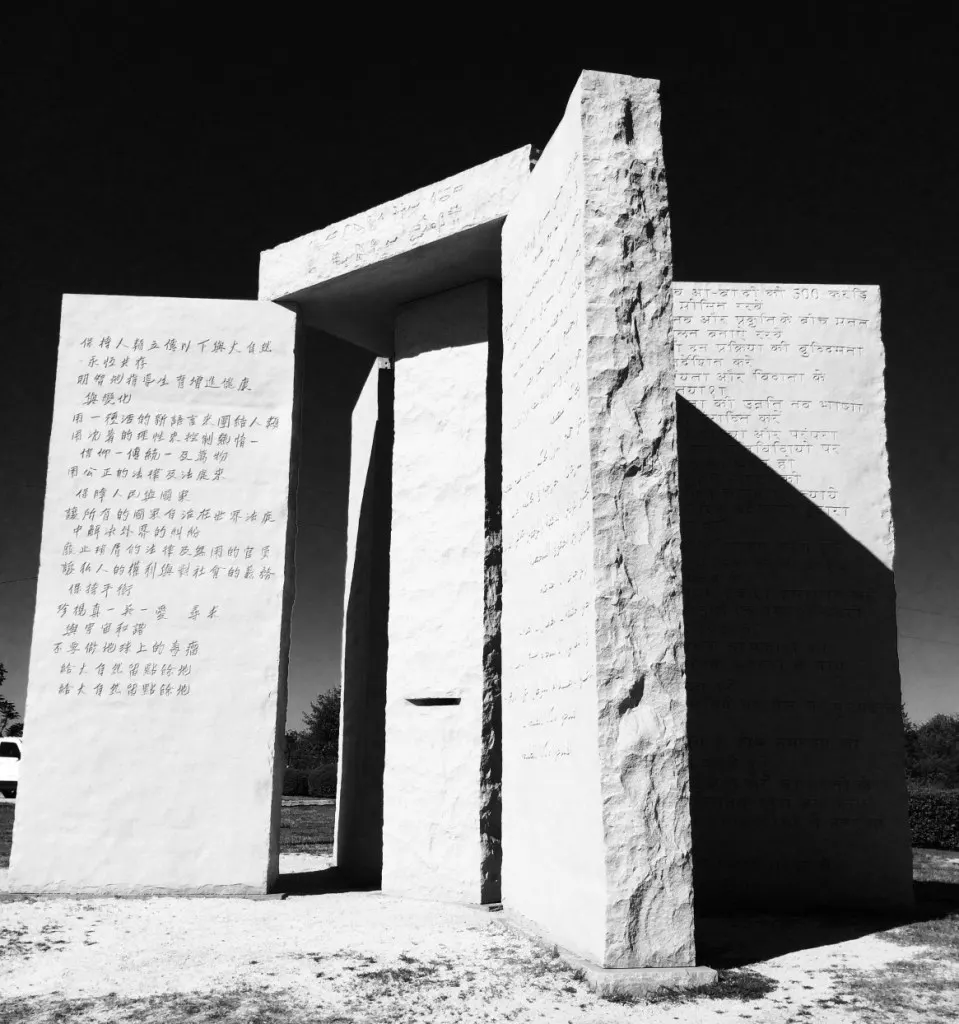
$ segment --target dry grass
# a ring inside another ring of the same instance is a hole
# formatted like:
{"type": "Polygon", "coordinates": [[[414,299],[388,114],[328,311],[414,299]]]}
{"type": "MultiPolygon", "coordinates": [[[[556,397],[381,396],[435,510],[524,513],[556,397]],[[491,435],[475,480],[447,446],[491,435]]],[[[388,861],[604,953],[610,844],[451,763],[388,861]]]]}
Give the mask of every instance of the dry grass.
{"type": "Polygon", "coordinates": [[[0,868],[6,868],[9,864],[15,808],[16,804],[12,802],[2,802],[0,806],[0,868]]]}
{"type": "Polygon", "coordinates": [[[702,1000],[730,1000],[752,1001],[764,998],[778,987],[774,980],[759,972],[745,968],[719,970],[717,980],[713,984],[695,990],[667,989],[648,994],[644,1001],[652,1004],[667,1003],[687,1003],[702,1000]]]}
{"type": "Polygon", "coordinates": [[[846,1004],[856,1004],[860,1020],[867,1024],[874,1021],[897,1020],[916,1015],[931,1022],[946,1022],[959,1020],[959,971],[955,962],[943,965],[934,957],[918,954],[912,958],[892,962],[875,971],[859,971],[832,969],[828,972],[836,987],[836,995],[829,999],[820,1000],[818,1004],[823,1008],[846,1004]]]}
{"type": "Polygon", "coordinates": [[[914,849],[914,873],[919,901],[917,908],[919,919],[878,934],[884,941],[915,950],[910,957],[888,963],[879,971],[858,971],[834,969],[829,971],[837,990],[836,998],[819,1003],[824,1008],[851,1002],[858,1005],[861,1021],[898,1020],[914,1014],[930,1021],[945,1022],[959,1020],[959,852],[914,849]]]}
{"type": "Polygon", "coordinates": [[[264,987],[241,985],[229,991],[174,993],[137,998],[123,998],[112,995],[94,999],[39,999],[0,1004],[0,1024],[150,1024],[210,1024],[229,1021],[250,1024],[350,1024],[362,1018],[324,1015],[316,1010],[296,1005],[281,995],[264,987]]]}
{"type": "Polygon", "coordinates": [[[959,884],[959,852],[922,848],[913,848],[913,876],[915,881],[921,883],[938,882],[959,884]]]}

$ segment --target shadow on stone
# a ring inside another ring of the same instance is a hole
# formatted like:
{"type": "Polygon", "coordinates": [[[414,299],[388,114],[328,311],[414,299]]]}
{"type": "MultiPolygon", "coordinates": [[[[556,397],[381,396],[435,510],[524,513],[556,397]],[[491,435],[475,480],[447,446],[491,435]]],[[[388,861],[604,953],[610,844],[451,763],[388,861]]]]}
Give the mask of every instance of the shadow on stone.
{"type": "Polygon", "coordinates": [[[959,912],[959,884],[912,880],[902,748],[894,585],[892,572],[834,519],[688,401],[677,399],[686,644],[689,754],[698,961],[719,969],[741,967],[798,950],[850,940],[903,925],[959,912]]]}
{"type": "MultiPolygon", "coordinates": [[[[893,573],[853,536],[857,481],[835,478],[835,491],[816,492],[835,518],[784,479],[790,471],[788,456],[774,469],[741,444],[691,403],[677,399],[693,859],[697,912],[706,916],[744,913],[819,913],[823,908],[897,912],[912,903],[912,871],[903,757],[893,573]]],[[[814,446],[800,457],[828,470],[831,446],[814,446]]],[[[880,509],[869,509],[869,528],[880,538],[880,509]]],[[[791,452],[788,430],[771,457],[791,452]]]]}
{"type": "Polygon", "coordinates": [[[381,362],[375,364],[353,415],[351,472],[365,481],[362,490],[350,500],[360,506],[350,505],[350,541],[353,546],[352,571],[348,584],[344,626],[342,725],[338,814],[336,824],[338,859],[347,864],[364,886],[379,887],[382,869],[386,685],[388,652],[389,591],[392,491],[393,418],[393,371],[381,362]]]}

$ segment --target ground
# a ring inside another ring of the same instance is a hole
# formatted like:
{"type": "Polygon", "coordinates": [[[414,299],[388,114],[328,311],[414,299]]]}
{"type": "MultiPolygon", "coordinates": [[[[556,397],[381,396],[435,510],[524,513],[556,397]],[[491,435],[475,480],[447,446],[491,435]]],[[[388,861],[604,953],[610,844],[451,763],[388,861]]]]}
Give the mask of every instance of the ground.
{"type": "MultiPolygon", "coordinates": [[[[747,918],[696,923],[701,959],[721,968],[720,982],[701,995],[665,995],[638,1005],[600,1000],[548,950],[541,950],[506,927],[501,915],[461,906],[395,898],[376,892],[343,891],[329,857],[332,828],[332,805],[286,801],[281,822],[281,867],[289,896],[283,900],[145,898],[141,899],[34,899],[0,895],[0,1024],[243,1022],[262,1024],[358,1024],[362,1022],[627,1022],[753,1022],[763,1024],[959,1021],[959,852],[915,850],[918,908],[907,921],[871,918],[747,918]]],[[[0,869],[7,863],[12,804],[0,804],[0,869]]]]}

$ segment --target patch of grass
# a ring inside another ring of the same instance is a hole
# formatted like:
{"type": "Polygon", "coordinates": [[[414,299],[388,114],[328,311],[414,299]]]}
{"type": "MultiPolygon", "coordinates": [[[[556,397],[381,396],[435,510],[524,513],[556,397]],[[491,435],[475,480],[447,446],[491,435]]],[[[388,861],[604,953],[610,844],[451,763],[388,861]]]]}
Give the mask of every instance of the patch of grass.
{"type": "Polygon", "coordinates": [[[329,1014],[294,1003],[288,997],[263,987],[240,985],[233,989],[210,992],[171,993],[135,998],[121,998],[114,995],[84,999],[21,999],[0,1001],[0,1024],[101,1024],[104,1020],[114,1024],[219,1024],[226,1021],[242,1021],[248,1024],[353,1024],[355,1018],[329,1014]]]}
{"type": "Polygon", "coordinates": [[[67,940],[60,938],[50,938],[50,934],[62,931],[58,925],[45,925],[40,931],[42,938],[26,938],[28,931],[27,927],[11,928],[0,928],[0,959],[16,957],[28,958],[38,953],[45,953],[58,947],[68,946],[67,940]]]}
{"type": "Polygon", "coordinates": [[[23,941],[28,929],[22,926],[18,928],[0,928],[0,959],[8,957],[26,957],[32,947],[23,941]]]}
{"type": "Polygon", "coordinates": [[[297,804],[281,806],[280,819],[279,848],[281,853],[307,853],[321,855],[328,855],[332,853],[335,812],[335,806],[331,804],[297,804]]]}
{"type": "Polygon", "coordinates": [[[913,877],[915,882],[936,882],[959,883],[959,851],[953,851],[923,848],[913,848],[913,877]]]}
{"type": "Polygon", "coordinates": [[[898,1017],[908,1014],[933,1015],[929,1018],[941,1022],[959,1020],[959,976],[952,961],[945,963],[918,955],[910,959],[891,962],[876,970],[831,969],[829,973],[837,989],[832,1001],[839,999],[852,1001],[858,1004],[861,1020],[870,1020],[869,1012],[875,1010],[898,1017]]]}
{"type": "Polygon", "coordinates": [[[643,1001],[654,1004],[663,1003],[687,1003],[703,999],[733,999],[747,1001],[762,999],[778,987],[777,982],[757,971],[744,968],[719,970],[717,980],[710,985],[695,989],[665,988],[648,994],[632,1001],[643,1001]]]}
{"type": "Polygon", "coordinates": [[[937,958],[936,954],[944,954],[954,960],[959,960],[959,912],[942,918],[915,922],[890,931],[880,933],[879,938],[899,945],[931,947],[934,952],[933,958],[937,958]]]}
{"type": "Polygon", "coordinates": [[[12,803],[0,803],[0,869],[8,868],[10,856],[15,809],[16,805],[12,803]]]}
{"type": "Polygon", "coordinates": [[[399,967],[385,967],[358,971],[356,976],[378,988],[390,988],[400,984],[411,985],[426,981],[432,982],[440,980],[438,975],[447,971],[451,965],[447,962],[438,961],[424,963],[406,964],[399,967]]]}

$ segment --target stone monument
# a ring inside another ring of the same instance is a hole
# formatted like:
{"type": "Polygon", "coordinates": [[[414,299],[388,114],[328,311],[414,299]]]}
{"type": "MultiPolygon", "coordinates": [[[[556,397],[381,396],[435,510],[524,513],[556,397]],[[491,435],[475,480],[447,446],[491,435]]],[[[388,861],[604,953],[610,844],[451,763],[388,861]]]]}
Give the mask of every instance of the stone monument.
{"type": "Polygon", "coordinates": [[[678,492],[670,319],[670,244],[656,83],[588,73],[581,78],[563,118],[508,217],[503,232],[504,361],[503,370],[503,890],[504,904],[533,921],[568,949],[608,968],[694,965],[692,868],[685,702],[678,492]]]}
{"type": "Polygon", "coordinates": [[[294,316],[284,308],[260,302],[66,295],[63,305],[27,703],[32,747],[43,754],[23,760],[10,873],[13,891],[108,893],[190,892],[265,893],[276,880],[281,763],[276,754],[285,718],[285,680],[292,578],[288,537],[294,392],[294,316]]]}
{"type": "Polygon", "coordinates": [[[696,903],[704,909],[799,909],[821,906],[900,906],[911,902],[911,854],[903,767],[893,568],[893,537],[884,418],[883,356],[878,288],[860,286],[680,283],[675,288],[673,321],[679,411],[680,491],[696,903]]]}
{"type": "Polygon", "coordinates": [[[910,900],[909,844],[902,762],[877,288],[673,283],[657,82],[584,71],[558,128],[540,156],[527,147],[261,254],[259,302],[65,297],[27,714],[43,758],[24,765],[10,876],[19,891],[264,893],[274,888],[291,585],[290,470],[298,460],[294,350],[339,339],[368,351],[371,370],[352,415],[343,637],[342,702],[335,855],[343,873],[398,894],[504,906],[514,920],[603,972],[654,969],[671,984],[696,982],[693,908],[903,904],[910,900]],[[190,797],[215,784],[217,801],[190,797]]]}
{"type": "Polygon", "coordinates": [[[354,414],[354,445],[349,512],[340,779],[336,831],[337,862],[352,876],[398,894],[482,903],[500,899],[499,575],[500,541],[500,238],[503,221],[530,173],[531,151],[526,147],[402,198],[261,254],[260,297],[291,304],[310,329],[359,345],[380,357],[354,414]],[[378,774],[380,812],[373,811],[366,794],[378,774]],[[377,484],[365,491],[359,477],[373,473],[377,484]]]}

